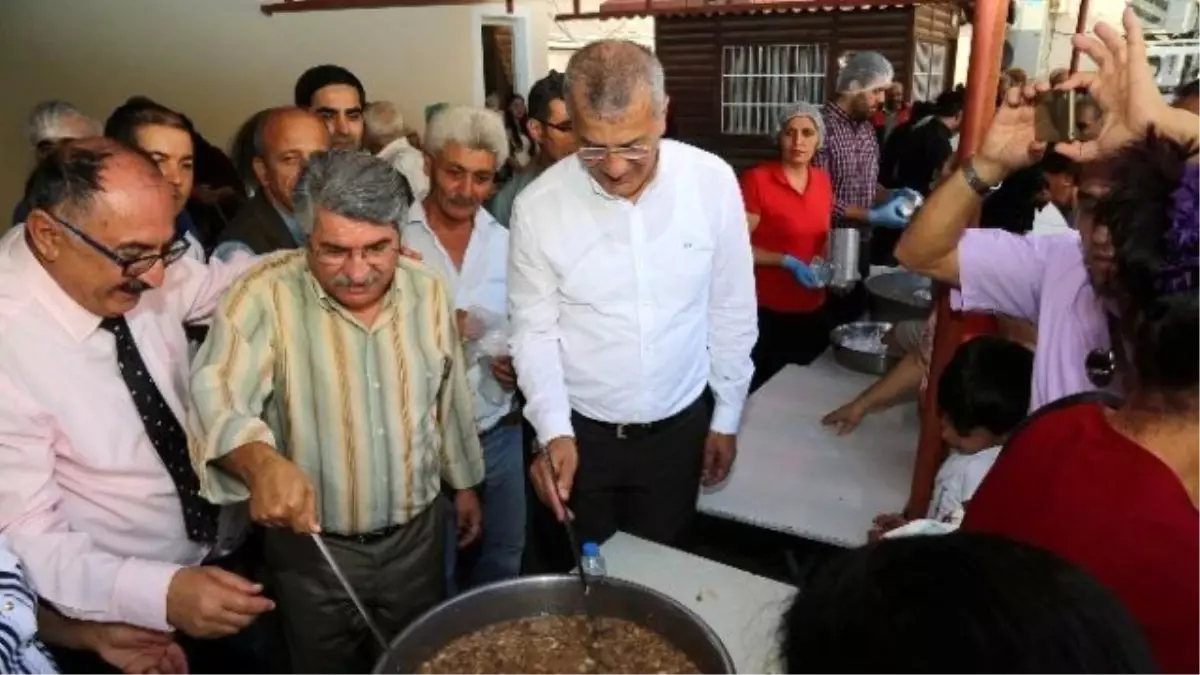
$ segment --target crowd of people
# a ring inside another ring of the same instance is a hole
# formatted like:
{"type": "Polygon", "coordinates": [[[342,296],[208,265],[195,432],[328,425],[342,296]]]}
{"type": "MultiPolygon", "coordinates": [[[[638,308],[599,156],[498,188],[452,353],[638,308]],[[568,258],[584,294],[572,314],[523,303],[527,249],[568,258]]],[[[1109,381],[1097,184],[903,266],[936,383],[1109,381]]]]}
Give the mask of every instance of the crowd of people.
{"type": "MultiPolygon", "coordinates": [[[[436,106],[420,135],[345,67],[318,65],[298,77],[292,103],[252,114],[225,155],[182,112],[137,95],[99,123],[64,101],[36,106],[28,132],[37,160],[0,251],[0,469],[8,479],[0,489],[0,672],[367,672],[381,654],[318,544],[322,544],[387,637],[459,590],[521,575],[544,534],[528,516],[572,521],[581,541],[603,541],[618,531],[678,545],[692,524],[698,491],[730,475],[746,396],[787,365],[812,363],[826,348],[829,328],[864,314],[866,290],[827,291],[816,268],[835,228],[856,228],[869,246],[859,265],[893,262],[954,288],[952,304],[978,321],[937,382],[947,458],[928,514],[881,515],[871,544],[838,557],[804,585],[782,623],[781,643],[788,672],[870,670],[1198,671],[1198,515],[1197,120],[1194,88],[1171,107],[1153,87],[1136,18],[1127,13],[1125,38],[1106,25],[1075,41],[1100,70],[1003,87],[979,152],[962,163],[953,157],[966,94],[959,89],[911,107],[884,56],[862,51],[846,59],[828,103],[790,105],[778,122],[778,157],[740,174],[713,154],[669,138],[665,74],[652,52],[630,42],[597,41],[503,107],[436,106]],[[1035,108],[1051,92],[1088,91],[1081,138],[1053,146],[1038,138],[1035,108]],[[1031,233],[1038,210],[1060,209],[1063,224],[1050,234],[1031,233]]],[[[824,420],[843,434],[927,381],[935,318],[907,330],[909,354],[889,375],[824,420]]]]}

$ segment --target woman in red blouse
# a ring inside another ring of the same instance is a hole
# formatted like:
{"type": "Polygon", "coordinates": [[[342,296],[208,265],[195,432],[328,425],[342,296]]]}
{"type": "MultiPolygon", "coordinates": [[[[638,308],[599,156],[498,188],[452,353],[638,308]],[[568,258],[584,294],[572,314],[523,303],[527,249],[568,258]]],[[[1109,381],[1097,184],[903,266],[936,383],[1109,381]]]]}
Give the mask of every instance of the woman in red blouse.
{"type": "Polygon", "coordinates": [[[1152,140],[1125,148],[1112,161],[1113,191],[1097,205],[1095,218],[1109,227],[1115,249],[1113,294],[1120,319],[1114,319],[1115,343],[1125,346],[1111,354],[1093,354],[1088,361],[1116,363],[1126,387],[1127,399],[1115,408],[1085,394],[1044,408],[1015,433],[967,508],[963,529],[998,534],[1049,550],[1078,565],[1115,593],[1137,620],[1162,672],[1200,673],[1200,512],[1200,379],[1198,290],[1198,169],[1189,149],[1162,141],[1152,140]]]}
{"type": "Polygon", "coordinates": [[[826,256],[833,203],[832,187],[828,174],[811,164],[824,138],[824,127],[819,107],[800,102],[788,110],[781,120],[779,135],[780,160],[766,162],[746,171],[741,180],[755,262],[759,336],[752,353],[755,370],[751,385],[752,392],[789,363],[806,365],[819,356],[828,344],[829,325],[824,310],[825,294],[808,265],[814,257],[826,256]]]}

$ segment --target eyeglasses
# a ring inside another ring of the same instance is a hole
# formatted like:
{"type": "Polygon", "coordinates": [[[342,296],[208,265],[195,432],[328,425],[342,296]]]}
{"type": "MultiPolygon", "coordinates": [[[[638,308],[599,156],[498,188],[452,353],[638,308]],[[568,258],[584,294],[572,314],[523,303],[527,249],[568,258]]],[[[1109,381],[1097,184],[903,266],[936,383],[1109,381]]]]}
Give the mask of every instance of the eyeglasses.
{"type": "Polygon", "coordinates": [[[563,133],[571,133],[573,130],[573,123],[569,120],[557,123],[538,118],[534,118],[539,122],[545,126],[556,130],[563,133]]]}
{"type": "Polygon", "coordinates": [[[652,150],[649,146],[641,145],[634,145],[614,148],[594,146],[585,146],[578,149],[577,155],[584,164],[594,166],[606,160],[610,155],[631,162],[638,163],[646,161],[652,155],[652,150]]]}
{"type": "Polygon", "coordinates": [[[364,262],[372,266],[386,262],[389,256],[399,251],[399,247],[394,242],[381,242],[381,243],[357,249],[349,249],[321,246],[313,249],[313,253],[317,261],[322,265],[334,268],[341,268],[356,254],[361,256],[364,262]]]}
{"type": "Polygon", "coordinates": [[[52,220],[69,231],[97,252],[118,266],[125,278],[135,278],[147,273],[161,261],[164,267],[171,265],[186,254],[190,246],[188,241],[182,236],[177,237],[167,244],[166,249],[159,253],[133,257],[122,256],[88,235],[79,228],[47,211],[42,211],[52,220]]]}

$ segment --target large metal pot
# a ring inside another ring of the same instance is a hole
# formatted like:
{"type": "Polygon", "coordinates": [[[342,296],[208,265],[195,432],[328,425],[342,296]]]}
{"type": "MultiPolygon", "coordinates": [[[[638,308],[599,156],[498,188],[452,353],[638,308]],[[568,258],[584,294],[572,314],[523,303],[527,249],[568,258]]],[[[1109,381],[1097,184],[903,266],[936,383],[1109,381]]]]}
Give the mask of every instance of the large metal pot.
{"type": "Polygon", "coordinates": [[[869,313],[871,320],[896,324],[908,320],[926,320],[932,306],[932,283],[929,278],[904,270],[896,270],[871,277],[865,283],[869,298],[869,313]]]}
{"type": "MultiPolygon", "coordinates": [[[[421,665],[451,641],[498,622],[545,615],[576,615],[584,613],[584,598],[578,577],[567,574],[521,577],[484,586],[460,595],[432,609],[417,619],[392,641],[390,651],[376,664],[375,673],[415,673],[421,665]]],[[[673,599],[644,586],[623,580],[607,578],[593,583],[587,598],[587,607],[592,615],[627,619],[655,631],[685,653],[702,673],[736,673],[731,658],[720,639],[700,617],[673,599]]]]}

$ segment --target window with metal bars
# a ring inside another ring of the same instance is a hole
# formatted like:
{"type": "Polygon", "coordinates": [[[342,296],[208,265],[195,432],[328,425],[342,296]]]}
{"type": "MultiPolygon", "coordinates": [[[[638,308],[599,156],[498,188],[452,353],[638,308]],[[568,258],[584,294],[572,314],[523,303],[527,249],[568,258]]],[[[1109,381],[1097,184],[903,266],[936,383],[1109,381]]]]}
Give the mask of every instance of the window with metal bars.
{"type": "Polygon", "coordinates": [[[913,93],[913,100],[928,101],[936,99],[945,89],[945,85],[947,66],[946,60],[947,48],[945,44],[926,42],[917,40],[916,45],[911,89],[913,93]]]}
{"type": "Polygon", "coordinates": [[[776,132],[779,118],[790,104],[801,101],[819,104],[825,101],[825,76],[827,64],[827,46],[823,44],[777,44],[773,45],[735,45],[722,47],[722,96],[721,101],[722,133],[728,135],[771,135],[776,132]]]}

